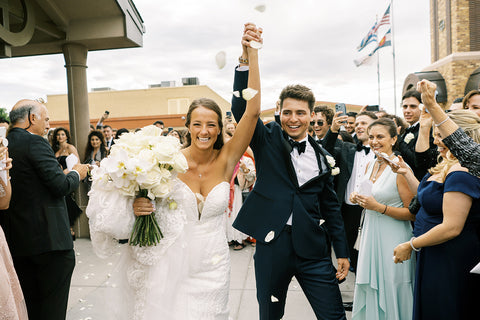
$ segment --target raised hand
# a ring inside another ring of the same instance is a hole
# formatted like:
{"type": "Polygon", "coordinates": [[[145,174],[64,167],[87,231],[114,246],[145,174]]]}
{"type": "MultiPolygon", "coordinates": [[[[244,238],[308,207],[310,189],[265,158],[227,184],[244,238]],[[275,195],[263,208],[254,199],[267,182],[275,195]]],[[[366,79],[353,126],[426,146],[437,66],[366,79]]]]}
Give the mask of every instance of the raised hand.
{"type": "Polygon", "coordinates": [[[427,108],[427,109],[435,105],[436,105],[435,93],[437,88],[436,84],[435,84],[425,79],[417,83],[417,89],[421,94],[421,98],[423,103],[427,108]]]}
{"type": "Polygon", "coordinates": [[[346,124],[348,117],[347,115],[341,116],[339,115],[342,114],[342,111],[337,111],[339,112],[336,112],[332,120],[331,131],[335,133],[339,131],[342,125],[346,124]]]}

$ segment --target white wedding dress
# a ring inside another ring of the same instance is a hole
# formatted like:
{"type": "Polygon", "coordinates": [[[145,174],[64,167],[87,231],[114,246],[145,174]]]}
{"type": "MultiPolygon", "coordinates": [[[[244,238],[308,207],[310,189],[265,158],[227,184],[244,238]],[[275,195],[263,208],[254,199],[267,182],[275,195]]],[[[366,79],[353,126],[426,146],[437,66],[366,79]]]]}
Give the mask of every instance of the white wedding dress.
{"type": "MultiPolygon", "coordinates": [[[[225,234],[225,221],[229,195],[229,182],[221,182],[212,189],[205,199],[203,205],[198,203],[196,196],[182,180],[176,179],[169,202],[173,199],[177,204],[176,210],[166,201],[156,201],[156,217],[164,237],[156,247],[134,247],[124,244],[123,253],[116,271],[106,284],[106,302],[112,314],[110,319],[147,320],[157,319],[176,320],[198,319],[211,320],[228,319],[228,298],[230,275],[230,262],[229,251],[225,234]]],[[[86,213],[89,219],[92,243],[96,254],[102,257],[112,254],[118,246],[116,239],[124,239],[129,238],[135,218],[132,207],[134,199],[122,195],[115,191],[108,191],[94,186],[89,194],[90,198],[86,213]]]]}

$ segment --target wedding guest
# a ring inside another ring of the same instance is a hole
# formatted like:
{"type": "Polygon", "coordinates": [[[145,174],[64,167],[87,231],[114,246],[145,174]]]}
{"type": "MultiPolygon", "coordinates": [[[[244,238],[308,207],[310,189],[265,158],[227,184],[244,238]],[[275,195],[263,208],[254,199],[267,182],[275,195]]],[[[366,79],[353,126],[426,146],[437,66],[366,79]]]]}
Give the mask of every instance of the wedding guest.
{"type": "Polygon", "coordinates": [[[115,135],[114,142],[117,138],[118,140],[120,136],[124,133],[128,133],[129,131],[129,130],[125,128],[120,128],[122,129],[118,129],[115,135]]]}
{"type": "Polygon", "coordinates": [[[480,116],[480,90],[476,89],[469,92],[464,98],[462,104],[463,102],[463,109],[467,109],[475,113],[480,116]]]}
{"type": "Polygon", "coordinates": [[[334,114],[334,111],[327,106],[318,106],[314,108],[314,115],[312,120],[310,124],[312,125],[314,130],[317,141],[323,140],[326,134],[330,128],[334,114]]]}
{"type": "Polygon", "coordinates": [[[167,135],[169,136],[173,136],[177,138],[178,140],[179,138],[179,140],[182,145],[184,144],[183,137],[179,131],[174,129],[170,131],[169,131],[167,135]]]}
{"type": "Polygon", "coordinates": [[[452,104],[449,108],[450,111],[456,110],[463,109],[463,97],[455,98],[452,104]]]}
{"type": "MultiPolygon", "coordinates": [[[[0,225],[0,312],[0,319],[24,320],[28,320],[27,310],[26,308],[25,301],[19,281],[15,271],[13,262],[4,233],[2,228],[0,225]]],[[[2,170],[7,173],[6,178],[6,183],[0,177],[0,210],[4,210],[8,209],[11,196],[11,187],[9,174],[9,170],[12,166],[12,159],[8,157],[7,148],[1,145],[0,150],[0,159],[6,159],[6,167],[2,170]]],[[[0,221],[3,217],[4,212],[0,212],[0,221]]]]}
{"type": "Polygon", "coordinates": [[[59,166],[51,147],[43,137],[49,126],[49,118],[48,111],[44,104],[31,100],[19,100],[10,112],[11,128],[8,134],[9,152],[15,164],[10,170],[12,189],[12,198],[2,225],[10,248],[15,267],[24,295],[30,319],[55,320],[65,320],[71,277],[75,264],[75,256],[64,197],[78,188],[79,181],[87,176],[88,165],[77,164],[73,166],[73,170],[65,174],[59,166]]]}
{"type": "Polygon", "coordinates": [[[351,135],[354,140],[354,144],[358,142],[355,137],[355,120],[357,113],[355,112],[347,112],[347,118],[345,126],[346,131],[351,135]]]}
{"type": "MultiPolygon", "coordinates": [[[[367,129],[370,124],[377,119],[375,113],[368,111],[364,111],[357,114],[355,121],[355,131],[358,142],[356,144],[340,141],[337,138],[339,132],[343,122],[346,121],[347,116],[340,116],[341,112],[337,112],[332,121],[332,125],[323,142],[326,150],[335,157],[336,163],[341,172],[334,179],[335,190],[338,200],[341,205],[341,210],[348,244],[351,270],[356,273],[358,254],[358,250],[354,248],[358,233],[363,208],[356,204],[351,202],[349,196],[352,192],[357,191],[360,185],[360,181],[364,178],[366,166],[374,159],[375,155],[370,149],[367,129]]],[[[353,306],[352,302],[345,302],[344,306],[347,311],[351,311],[353,306]]]]}
{"type": "Polygon", "coordinates": [[[164,237],[155,247],[127,246],[120,268],[121,286],[115,292],[119,298],[108,299],[114,306],[113,314],[116,320],[121,319],[206,319],[229,320],[228,301],[230,274],[230,260],[225,227],[226,211],[228,204],[230,183],[235,167],[251,139],[260,114],[261,95],[258,62],[258,50],[250,47],[250,40],[262,42],[260,31],[253,24],[246,24],[242,44],[248,47],[246,57],[250,64],[252,76],[247,86],[258,93],[248,100],[245,116],[238,124],[235,134],[230,141],[223,143],[223,131],[222,112],[217,103],[207,98],[195,99],[188,108],[185,125],[188,129],[187,146],[181,151],[188,166],[185,173],[179,172],[171,182],[173,186],[168,199],[157,199],[154,209],[151,199],[126,196],[119,191],[101,188],[94,182],[87,211],[90,221],[92,240],[95,251],[100,252],[114,244],[113,237],[118,233],[117,239],[127,237],[133,225],[135,216],[151,215],[154,211],[164,237]]]}
{"type": "MultiPolygon", "coordinates": [[[[76,163],[80,163],[77,149],[71,144],[69,131],[62,127],[54,129],[52,143],[52,148],[59,163],[63,171],[68,170],[66,160],[69,155],[73,154],[77,159],[76,163]]],[[[82,211],[75,201],[73,192],[65,197],[67,208],[70,224],[70,229],[73,241],[75,238],[75,233],[73,229],[75,222],[80,215],[82,211]]]]}
{"type": "Polygon", "coordinates": [[[416,217],[410,213],[408,206],[413,196],[404,177],[393,172],[386,161],[398,161],[393,151],[397,138],[397,129],[395,124],[391,119],[381,118],[370,124],[368,128],[369,143],[372,150],[377,154],[377,158],[369,164],[360,189],[350,195],[351,202],[359,205],[365,209],[364,218],[361,234],[354,295],[354,301],[352,319],[356,320],[385,319],[409,319],[413,307],[414,261],[408,261],[401,265],[392,264],[391,252],[398,243],[410,239],[412,232],[411,222],[416,217]]]}
{"type": "MultiPolygon", "coordinates": [[[[245,246],[245,242],[248,237],[249,236],[235,229],[232,225],[236,218],[243,204],[243,200],[242,193],[249,191],[255,180],[255,168],[253,160],[250,157],[243,155],[234,170],[233,176],[230,181],[230,193],[229,202],[227,210],[226,229],[226,234],[228,243],[233,246],[233,250],[242,250],[245,246]]],[[[228,141],[229,139],[224,140],[228,141]]]]}
{"type": "Polygon", "coordinates": [[[408,125],[404,120],[404,119],[396,115],[388,114],[384,116],[394,121],[397,127],[397,132],[399,136],[403,136],[405,132],[408,127],[408,125]]]}
{"type": "Polygon", "coordinates": [[[85,157],[83,163],[94,164],[98,166],[100,165],[100,161],[108,155],[108,151],[106,147],[105,140],[102,131],[93,131],[88,134],[87,144],[85,152],[85,157]]]}
{"type": "MultiPolygon", "coordinates": [[[[480,227],[480,179],[470,174],[466,168],[461,166],[444,143],[438,128],[435,128],[435,141],[442,160],[422,179],[417,192],[421,206],[415,221],[414,236],[410,240],[400,244],[394,250],[395,263],[400,263],[409,260],[413,252],[417,253],[417,262],[415,284],[415,299],[413,320],[428,319],[474,319],[478,312],[476,305],[480,299],[480,275],[469,272],[479,262],[480,252],[480,239],[477,234],[480,227]]],[[[480,118],[470,111],[457,110],[449,113],[450,118],[472,138],[476,143],[480,143],[480,118]]]]}
{"type": "MultiPolygon", "coordinates": [[[[402,108],[405,120],[409,125],[404,134],[399,138],[398,150],[407,164],[411,167],[417,179],[421,179],[425,175],[428,168],[422,166],[418,166],[416,162],[416,157],[415,148],[419,133],[420,125],[419,127],[419,122],[421,111],[420,105],[422,102],[421,93],[413,89],[406,92],[402,98],[402,108]]],[[[432,137],[429,142],[429,148],[435,148],[432,137]]]]}
{"type": "Polygon", "coordinates": [[[428,80],[423,80],[417,84],[417,88],[422,94],[422,99],[430,114],[435,122],[435,126],[439,131],[443,138],[442,139],[443,143],[447,146],[453,155],[459,160],[460,164],[468,169],[470,173],[476,176],[480,176],[480,145],[477,143],[452,121],[437,103],[435,97],[436,85],[428,80]]]}

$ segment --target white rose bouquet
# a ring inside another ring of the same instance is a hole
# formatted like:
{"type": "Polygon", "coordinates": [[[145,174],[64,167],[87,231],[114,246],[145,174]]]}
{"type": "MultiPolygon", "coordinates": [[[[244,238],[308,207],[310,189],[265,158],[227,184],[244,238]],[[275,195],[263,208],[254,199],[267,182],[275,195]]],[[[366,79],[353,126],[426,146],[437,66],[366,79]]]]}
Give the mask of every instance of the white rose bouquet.
{"type": "MultiPolygon", "coordinates": [[[[157,198],[167,199],[170,209],[176,208],[176,202],[168,197],[172,189],[172,181],[178,172],[183,173],[188,169],[187,161],[181,152],[181,146],[179,141],[175,136],[162,136],[162,130],[155,126],[150,125],[135,133],[123,133],[111,148],[109,156],[101,161],[100,166],[92,171],[93,183],[107,190],[115,190],[127,196],[146,197],[153,201],[157,198]]],[[[157,244],[163,236],[155,217],[155,212],[150,215],[137,217],[135,221],[129,244],[133,246],[152,246],[157,244]]]]}

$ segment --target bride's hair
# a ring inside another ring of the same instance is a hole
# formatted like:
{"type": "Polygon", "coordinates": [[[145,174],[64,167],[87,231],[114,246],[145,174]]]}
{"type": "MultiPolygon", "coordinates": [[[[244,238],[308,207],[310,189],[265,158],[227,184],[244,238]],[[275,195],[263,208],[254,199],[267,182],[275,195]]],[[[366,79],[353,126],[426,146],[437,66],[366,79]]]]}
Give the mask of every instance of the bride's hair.
{"type": "MultiPolygon", "coordinates": [[[[190,106],[187,113],[186,118],[185,126],[188,128],[190,124],[191,120],[191,115],[193,111],[197,108],[201,106],[213,111],[217,114],[218,118],[218,125],[220,129],[220,133],[217,137],[217,139],[214,144],[214,149],[220,149],[224,146],[223,135],[223,131],[222,112],[220,108],[214,100],[207,98],[201,98],[193,101],[190,106]]],[[[185,147],[191,146],[191,137],[190,132],[187,132],[186,137],[186,142],[185,147]]]]}

